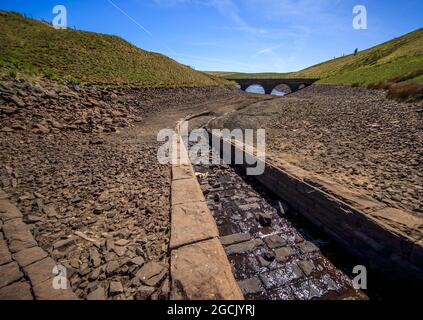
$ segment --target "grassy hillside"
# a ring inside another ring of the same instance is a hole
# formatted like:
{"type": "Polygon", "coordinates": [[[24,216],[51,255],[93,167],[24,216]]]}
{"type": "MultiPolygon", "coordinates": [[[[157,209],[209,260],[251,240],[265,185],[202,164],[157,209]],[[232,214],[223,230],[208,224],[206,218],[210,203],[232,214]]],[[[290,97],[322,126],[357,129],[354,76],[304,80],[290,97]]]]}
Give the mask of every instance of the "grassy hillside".
{"type": "Polygon", "coordinates": [[[423,28],[364,51],[328,61],[291,74],[292,77],[314,77],[321,78],[320,82],[345,85],[359,84],[360,85],[366,85],[385,82],[391,82],[394,80],[422,79],[423,69],[423,28]]]}
{"type": "Polygon", "coordinates": [[[247,73],[233,72],[211,71],[206,71],[206,74],[207,73],[214,76],[218,76],[227,79],[232,79],[230,78],[237,79],[255,78],[257,79],[268,78],[275,79],[280,78],[289,77],[290,73],[247,73]]]}
{"type": "Polygon", "coordinates": [[[140,86],[141,87],[206,86],[223,84],[224,80],[191,69],[163,55],[142,50],[116,36],[100,34],[69,29],[65,30],[56,30],[49,24],[39,21],[26,18],[17,13],[0,11],[0,66],[5,67],[10,75],[21,73],[45,76],[62,80],[95,84],[122,85],[140,86]]]}
{"type": "Polygon", "coordinates": [[[207,73],[224,78],[242,78],[253,77],[262,78],[266,77],[271,78],[289,77],[302,78],[320,78],[320,83],[324,83],[346,85],[364,85],[415,80],[423,80],[423,28],[382,44],[360,52],[324,62],[297,72],[287,73],[247,73],[225,72],[214,71],[207,73]]]}
{"type": "Polygon", "coordinates": [[[419,100],[423,99],[423,27],[413,32],[371,48],[360,52],[318,64],[297,72],[287,73],[273,73],[247,74],[231,72],[211,72],[209,73],[223,78],[252,77],[272,77],[276,78],[281,77],[304,78],[320,78],[319,83],[342,85],[365,86],[371,88],[388,90],[388,97],[400,100],[419,100]]]}

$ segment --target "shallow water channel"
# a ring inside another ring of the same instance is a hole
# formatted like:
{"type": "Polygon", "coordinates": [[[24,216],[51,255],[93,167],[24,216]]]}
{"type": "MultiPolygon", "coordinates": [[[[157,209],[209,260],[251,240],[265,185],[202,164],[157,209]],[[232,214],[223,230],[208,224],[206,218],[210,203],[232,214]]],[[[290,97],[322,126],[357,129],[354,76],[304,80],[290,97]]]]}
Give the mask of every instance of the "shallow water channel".
{"type": "MultiPolygon", "coordinates": [[[[194,165],[195,172],[209,207],[216,221],[221,239],[233,269],[234,275],[247,299],[285,300],[336,299],[369,299],[364,292],[354,289],[352,283],[352,270],[356,262],[347,255],[341,257],[337,254],[339,250],[321,234],[301,218],[284,203],[265,189],[252,178],[245,175],[242,168],[223,164],[213,165],[194,165]]],[[[210,151],[210,157],[218,158],[214,151],[210,151]]]]}

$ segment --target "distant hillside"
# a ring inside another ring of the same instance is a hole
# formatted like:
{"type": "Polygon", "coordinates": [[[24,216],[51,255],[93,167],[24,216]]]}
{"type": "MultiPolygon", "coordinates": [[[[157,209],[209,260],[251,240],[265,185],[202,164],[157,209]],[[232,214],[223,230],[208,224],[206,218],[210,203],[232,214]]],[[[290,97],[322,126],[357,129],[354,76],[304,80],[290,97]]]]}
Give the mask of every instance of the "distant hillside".
{"type": "Polygon", "coordinates": [[[343,57],[331,60],[305,69],[301,71],[292,73],[290,76],[295,77],[314,77],[321,78],[320,83],[327,83],[347,85],[355,84],[366,85],[387,82],[398,82],[398,80],[422,79],[423,71],[423,28],[400,37],[363,51],[343,57]]]}
{"type": "Polygon", "coordinates": [[[173,60],[163,55],[142,50],[116,36],[107,35],[70,29],[62,30],[56,30],[48,23],[26,18],[17,13],[0,11],[0,66],[7,67],[10,74],[15,74],[19,72],[45,76],[64,80],[96,84],[127,85],[145,87],[151,86],[156,87],[161,86],[165,87],[184,86],[192,87],[216,85],[223,84],[224,80],[196,71],[173,60]]]}
{"type": "Polygon", "coordinates": [[[205,72],[211,75],[221,77],[227,79],[233,78],[236,79],[257,78],[255,79],[270,78],[272,79],[277,78],[275,79],[280,78],[289,77],[290,73],[246,73],[234,72],[214,71],[207,71],[205,72]]]}
{"type": "Polygon", "coordinates": [[[284,77],[311,78],[320,78],[320,83],[325,83],[345,85],[364,85],[394,82],[399,82],[407,80],[423,80],[423,28],[382,44],[360,52],[324,62],[297,72],[287,73],[243,73],[211,71],[206,73],[224,78],[245,78],[249,77],[264,78],[280,78],[284,77]]]}

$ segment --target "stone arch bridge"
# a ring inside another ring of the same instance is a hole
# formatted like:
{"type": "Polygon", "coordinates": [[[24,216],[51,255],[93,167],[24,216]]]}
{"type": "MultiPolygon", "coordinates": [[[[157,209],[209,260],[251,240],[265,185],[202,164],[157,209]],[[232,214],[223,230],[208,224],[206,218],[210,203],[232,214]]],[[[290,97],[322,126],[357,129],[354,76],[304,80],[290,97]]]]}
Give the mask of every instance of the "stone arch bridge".
{"type": "Polygon", "coordinates": [[[282,79],[284,78],[274,79],[262,79],[254,78],[248,79],[226,78],[227,80],[236,82],[240,87],[243,91],[247,90],[249,86],[255,85],[259,85],[264,88],[265,94],[271,94],[272,92],[277,86],[284,85],[288,87],[290,91],[290,93],[294,92],[311,85],[320,79],[300,78],[296,78],[288,79],[290,78],[282,79]]]}

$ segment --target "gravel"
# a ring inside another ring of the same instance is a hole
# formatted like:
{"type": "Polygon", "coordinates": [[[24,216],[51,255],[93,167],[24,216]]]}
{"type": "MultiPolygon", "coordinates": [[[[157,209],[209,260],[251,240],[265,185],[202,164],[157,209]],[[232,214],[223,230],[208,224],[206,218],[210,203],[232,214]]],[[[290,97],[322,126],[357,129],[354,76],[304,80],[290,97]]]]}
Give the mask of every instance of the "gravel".
{"type": "Polygon", "coordinates": [[[423,103],[401,103],[386,99],[384,91],[326,85],[314,85],[282,98],[256,103],[237,113],[233,113],[215,123],[216,127],[243,128],[266,128],[266,134],[268,155],[281,156],[288,161],[304,169],[329,177],[344,185],[365,191],[373,197],[393,207],[404,209],[416,215],[423,216],[423,103]]]}
{"type": "Polygon", "coordinates": [[[180,115],[186,115],[187,106],[227,97],[231,91],[223,88],[177,89],[142,89],[102,88],[83,86],[64,86],[48,80],[28,81],[3,78],[0,83],[0,187],[9,194],[22,212],[24,221],[29,224],[38,243],[54,259],[66,267],[71,286],[78,297],[84,299],[166,299],[169,295],[169,262],[168,247],[170,232],[169,204],[170,184],[170,168],[157,162],[158,143],[156,137],[158,130],[166,126],[173,128],[180,115]],[[150,271],[140,277],[139,270],[150,271]]]}

